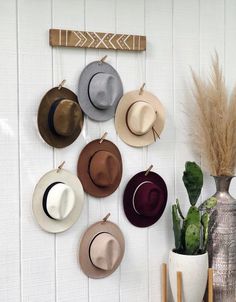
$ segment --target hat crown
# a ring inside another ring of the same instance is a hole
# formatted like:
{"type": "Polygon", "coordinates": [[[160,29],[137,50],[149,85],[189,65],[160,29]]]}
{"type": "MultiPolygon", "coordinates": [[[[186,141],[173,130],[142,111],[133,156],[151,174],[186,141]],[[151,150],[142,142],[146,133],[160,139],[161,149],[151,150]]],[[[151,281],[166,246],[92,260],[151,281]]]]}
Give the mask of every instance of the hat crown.
{"type": "Polygon", "coordinates": [[[92,157],[90,162],[89,171],[90,176],[93,182],[98,186],[103,187],[107,187],[113,185],[119,175],[120,171],[120,165],[119,161],[115,155],[108,151],[106,151],[100,150],[102,151],[97,151],[92,157]]]}
{"type": "Polygon", "coordinates": [[[62,99],[64,100],[60,100],[56,106],[55,110],[53,114],[53,125],[55,130],[58,135],[65,136],[70,136],[76,131],[80,128],[81,116],[81,112],[78,103],[68,99],[62,99]]]}
{"type": "Polygon", "coordinates": [[[136,101],[136,102],[132,104],[127,113],[127,123],[130,130],[130,131],[136,135],[143,135],[147,133],[152,127],[156,119],[156,113],[152,105],[144,101],[136,101]]]}
{"type": "Polygon", "coordinates": [[[103,110],[108,109],[113,106],[114,103],[119,95],[119,89],[117,83],[117,78],[111,74],[104,73],[100,72],[100,73],[95,74],[92,78],[89,85],[89,96],[92,103],[96,108],[103,110]]]}
{"type": "Polygon", "coordinates": [[[136,189],[133,196],[133,204],[134,208],[137,213],[148,217],[152,217],[158,214],[161,205],[164,197],[163,194],[162,190],[155,184],[149,181],[148,181],[141,183],[136,189]]]}
{"type": "Polygon", "coordinates": [[[46,203],[46,207],[47,211],[51,218],[55,219],[56,220],[63,220],[70,215],[75,205],[75,194],[72,188],[69,186],[63,183],[56,183],[55,185],[51,187],[47,195],[46,203]]]}
{"type": "Polygon", "coordinates": [[[90,258],[94,266],[95,266],[100,269],[107,271],[112,270],[117,264],[119,260],[121,253],[121,248],[119,243],[117,239],[112,235],[108,233],[99,233],[93,240],[91,244],[89,254],[90,252],[90,258]]]}

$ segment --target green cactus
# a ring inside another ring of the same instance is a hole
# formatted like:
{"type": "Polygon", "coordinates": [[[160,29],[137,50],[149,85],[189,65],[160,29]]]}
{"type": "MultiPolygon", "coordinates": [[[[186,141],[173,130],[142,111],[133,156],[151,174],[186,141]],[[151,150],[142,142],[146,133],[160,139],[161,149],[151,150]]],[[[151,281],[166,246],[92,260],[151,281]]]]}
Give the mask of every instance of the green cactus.
{"type": "Polygon", "coordinates": [[[199,207],[200,210],[206,210],[208,212],[215,207],[217,203],[217,199],[214,197],[210,197],[210,198],[203,202],[199,207]]]}
{"type": "Polygon", "coordinates": [[[176,250],[180,250],[181,248],[181,221],[178,214],[177,207],[176,205],[172,205],[172,212],[173,228],[175,240],[175,244],[176,250]]]}
{"type": "Polygon", "coordinates": [[[180,200],[176,199],[176,203],[177,209],[181,218],[184,219],[186,218],[183,216],[179,201],[180,200]]]}
{"type": "Polygon", "coordinates": [[[209,212],[208,214],[207,212],[203,214],[201,218],[201,222],[203,226],[203,245],[202,247],[204,251],[206,250],[208,241],[209,225],[210,217],[209,212]]]}
{"type": "Polygon", "coordinates": [[[173,227],[175,238],[175,251],[179,253],[189,255],[193,255],[200,254],[205,252],[207,248],[208,237],[210,216],[211,211],[216,205],[217,201],[215,197],[212,197],[203,202],[198,208],[196,205],[197,201],[201,193],[203,182],[203,175],[200,167],[196,163],[192,162],[186,162],[185,169],[183,176],[183,181],[185,186],[188,193],[189,199],[191,205],[189,209],[186,217],[185,218],[181,209],[180,204],[178,199],[176,199],[176,203],[172,207],[172,213],[173,227]]]}
{"type": "Polygon", "coordinates": [[[190,224],[187,228],[185,234],[185,250],[187,255],[193,255],[198,253],[200,244],[201,231],[201,227],[194,224],[190,224]]]}
{"type": "Polygon", "coordinates": [[[203,184],[203,174],[200,167],[194,162],[186,162],[185,166],[185,170],[183,174],[183,179],[182,177],[185,186],[188,193],[189,198],[191,205],[195,205],[200,195],[203,184]]]}

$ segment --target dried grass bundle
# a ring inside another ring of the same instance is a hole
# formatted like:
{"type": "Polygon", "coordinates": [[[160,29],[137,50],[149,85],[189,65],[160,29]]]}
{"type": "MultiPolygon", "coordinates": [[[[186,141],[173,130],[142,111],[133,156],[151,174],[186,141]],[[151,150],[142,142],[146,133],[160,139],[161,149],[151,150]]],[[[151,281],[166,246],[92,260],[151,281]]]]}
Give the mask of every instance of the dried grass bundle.
{"type": "Polygon", "coordinates": [[[198,152],[202,159],[203,163],[209,170],[211,174],[216,176],[223,175],[234,175],[234,171],[236,166],[236,87],[230,99],[228,99],[225,83],[219,63],[218,55],[216,54],[212,61],[211,77],[206,81],[203,80],[192,71],[192,75],[194,84],[193,94],[195,100],[191,117],[192,132],[193,142],[198,152]]]}

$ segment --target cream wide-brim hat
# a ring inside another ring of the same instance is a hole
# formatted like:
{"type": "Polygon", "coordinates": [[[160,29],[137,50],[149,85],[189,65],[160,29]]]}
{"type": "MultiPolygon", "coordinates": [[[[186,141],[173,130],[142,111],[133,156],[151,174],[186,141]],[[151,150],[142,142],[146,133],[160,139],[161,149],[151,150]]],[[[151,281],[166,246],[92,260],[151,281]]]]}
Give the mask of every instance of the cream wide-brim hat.
{"type": "Polygon", "coordinates": [[[152,106],[154,110],[157,114],[157,117],[153,125],[153,127],[159,137],[164,127],[165,121],[165,111],[163,106],[159,99],[155,96],[149,92],[145,91],[145,90],[140,93],[140,90],[136,90],[127,93],[122,97],[118,105],[115,116],[115,127],[118,134],[121,139],[127,144],[131,146],[140,147],[146,146],[151,144],[156,140],[155,134],[151,129],[146,133],[142,135],[137,135],[131,132],[130,128],[128,127],[127,118],[127,114],[129,110],[133,104],[139,101],[143,101],[152,106]]]}
{"type": "Polygon", "coordinates": [[[42,229],[48,232],[53,233],[57,233],[62,232],[70,228],[77,220],[81,214],[84,203],[84,193],[82,185],[80,181],[77,176],[64,169],[56,169],[47,173],[40,179],[35,188],[33,195],[32,205],[33,213],[38,223],[42,229]],[[50,218],[45,212],[43,208],[43,198],[46,190],[51,184],[56,182],[60,182],[64,183],[73,189],[75,196],[75,204],[72,211],[66,218],[62,220],[58,220],[50,218]]]}

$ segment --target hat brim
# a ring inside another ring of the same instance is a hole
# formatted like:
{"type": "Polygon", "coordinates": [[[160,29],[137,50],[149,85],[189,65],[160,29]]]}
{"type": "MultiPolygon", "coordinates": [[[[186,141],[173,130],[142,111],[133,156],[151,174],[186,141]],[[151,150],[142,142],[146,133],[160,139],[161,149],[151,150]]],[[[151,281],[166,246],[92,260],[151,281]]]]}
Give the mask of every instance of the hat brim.
{"type": "Polygon", "coordinates": [[[115,116],[115,127],[118,134],[123,141],[127,144],[131,146],[140,147],[146,146],[151,144],[155,141],[153,131],[151,130],[143,135],[136,135],[131,132],[127,124],[126,117],[128,111],[131,105],[138,101],[144,101],[152,105],[152,106],[157,113],[157,118],[153,126],[156,132],[160,135],[164,127],[165,121],[165,112],[163,106],[157,97],[150,93],[144,90],[142,94],[139,94],[139,90],[135,90],[127,93],[122,97],[118,105],[115,116]]]}
{"type": "Polygon", "coordinates": [[[105,62],[96,61],[87,65],[82,72],[79,81],[79,89],[78,93],[80,105],[85,114],[90,118],[96,121],[105,121],[110,119],[114,117],[117,105],[121,98],[123,94],[123,86],[119,75],[117,71],[109,64],[105,62]],[[118,80],[119,85],[118,90],[118,95],[112,106],[108,109],[100,110],[93,105],[90,100],[89,95],[89,84],[93,76],[98,73],[107,73],[115,76],[118,80]]]}
{"type": "Polygon", "coordinates": [[[165,209],[167,201],[168,194],[166,185],[164,181],[161,176],[151,171],[145,176],[146,171],[140,172],[130,179],[125,189],[123,199],[123,203],[124,211],[128,220],[136,227],[147,227],[152,225],[158,221],[162,215],[165,209]],[[163,193],[164,197],[162,203],[160,207],[160,211],[155,216],[151,217],[144,216],[137,213],[134,208],[133,203],[133,195],[137,187],[144,181],[150,181],[156,184],[163,193]]]}
{"type": "Polygon", "coordinates": [[[102,278],[106,277],[110,275],[117,269],[121,262],[124,255],[125,249],[125,241],[122,233],[120,229],[117,225],[113,223],[108,221],[104,222],[105,221],[100,221],[90,226],[86,231],[82,237],[80,244],[79,253],[79,260],[80,266],[84,273],[86,275],[91,278],[96,279],[102,278]],[[89,251],[92,240],[100,233],[104,233],[104,232],[110,234],[116,238],[120,244],[121,250],[117,263],[113,269],[108,271],[100,269],[93,265],[91,261],[89,251]]]}
{"type": "Polygon", "coordinates": [[[61,169],[57,173],[57,169],[51,171],[47,173],[41,178],[36,186],[33,194],[32,207],[34,215],[38,223],[42,229],[48,232],[53,233],[57,233],[62,232],[68,229],[76,222],[80,215],[83,207],[84,201],[84,193],[82,185],[78,178],[67,170],[61,169]],[[62,182],[66,184],[72,188],[75,194],[76,200],[75,206],[70,214],[66,218],[62,220],[58,220],[52,219],[45,214],[43,207],[43,197],[46,190],[48,186],[55,182],[62,182]]]}
{"type": "Polygon", "coordinates": [[[63,87],[59,90],[58,87],[54,87],[46,93],[41,102],[38,111],[38,117],[37,119],[39,132],[42,137],[46,142],[48,144],[53,147],[58,148],[63,148],[73,143],[79,135],[82,129],[83,125],[83,113],[81,109],[80,110],[81,118],[80,122],[80,126],[72,135],[68,136],[62,136],[58,135],[50,130],[48,123],[48,116],[51,106],[56,100],[61,99],[68,99],[73,101],[79,104],[77,97],[72,91],[68,89],[63,87]]]}
{"type": "Polygon", "coordinates": [[[99,139],[89,142],[81,152],[78,161],[77,170],[77,174],[83,186],[85,192],[95,197],[105,197],[110,195],[116,190],[120,183],[122,176],[122,160],[120,152],[116,145],[108,140],[104,140],[101,144],[99,139]],[[118,160],[120,164],[120,172],[114,183],[112,185],[105,187],[100,187],[95,184],[92,180],[89,174],[89,167],[90,161],[93,155],[99,151],[107,151],[115,155],[118,160]]]}

